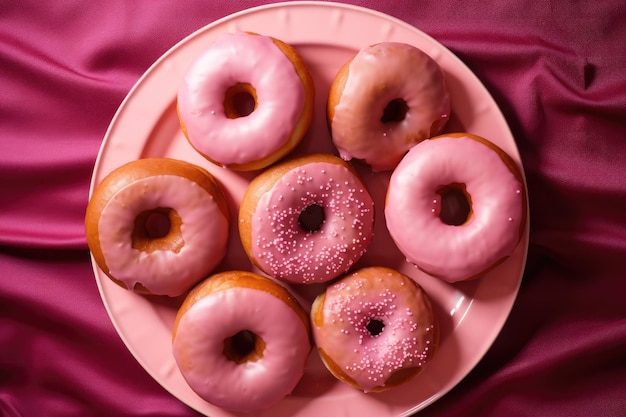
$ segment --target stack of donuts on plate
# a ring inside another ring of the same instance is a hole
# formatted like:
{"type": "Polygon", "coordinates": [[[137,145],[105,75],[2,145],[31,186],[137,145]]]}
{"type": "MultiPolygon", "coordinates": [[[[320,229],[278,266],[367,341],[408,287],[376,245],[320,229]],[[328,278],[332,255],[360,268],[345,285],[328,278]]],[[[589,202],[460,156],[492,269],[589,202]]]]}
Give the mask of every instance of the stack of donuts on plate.
{"type": "Polygon", "coordinates": [[[189,162],[164,158],[139,159],[113,170],[95,189],[86,212],[86,233],[91,252],[101,270],[120,286],[144,294],[185,297],[173,327],[173,355],[182,375],[199,397],[221,408],[237,411],[253,411],[270,407],[291,393],[302,377],[313,345],[332,376],[367,393],[391,389],[415,377],[436,353],[440,330],[428,295],[414,279],[385,265],[358,267],[373,238],[374,209],[383,209],[388,232],[405,258],[430,275],[452,283],[477,278],[512,254],[521,237],[526,216],[523,180],[513,160],[489,140],[468,133],[440,134],[450,117],[450,102],[443,73],[438,64],[420,49],[402,43],[384,42],[363,48],[339,70],[327,95],[327,122],[337,154],[290,155],[307,132],[312,121],[315,86],[306,64],[296,50],[281,40],[253,33],[239,32],[220,35],[188,69],[178,93],[177,108],[181,127],[190,145],[210,162],[235,171],[259,171],[245,192],[237,219],[231,219],[221,183],[206,170],[189,162]],[[378,208],[350,160],[376,171],[392,171],[384,207],[378,208]],[[229,223],[236,220],[242,245],[254,268],[215,272],[228,251],[229,223]],[[309,312],[291,290],[300,284],[320,288],[309,312]]]}

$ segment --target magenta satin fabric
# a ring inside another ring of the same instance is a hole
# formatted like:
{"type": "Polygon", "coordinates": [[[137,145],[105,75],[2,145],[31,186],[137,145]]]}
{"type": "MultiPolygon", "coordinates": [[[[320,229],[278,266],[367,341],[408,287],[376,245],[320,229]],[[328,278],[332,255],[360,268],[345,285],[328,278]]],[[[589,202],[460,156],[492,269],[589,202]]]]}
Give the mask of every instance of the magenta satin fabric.
{"type": "MultiPolygon", "coordinates": [[[[362,0],[356,3],[396,16],[430,34],[457,54],[483,81],[501,107],[518,142],[528,181],[531,212],[530,252],[526,272],[516,304],[497,341],[472,373],[449,394],[422,412],[419,416],[626,416],[626,7],[621,0],[591,1],[475,1],[362,0]]],[[[198,415],[160,387],[134,360],[114,330],[98,294],[85,243],[83,221],[91,172],[105,131],[120,102],[151,63],[186,35],[224,15],[263,3],[259,1],[71,1],[7,0],[0,2],[0,411],[2,417],[61,416],[159,416],[178,417],[198,415]]]]}

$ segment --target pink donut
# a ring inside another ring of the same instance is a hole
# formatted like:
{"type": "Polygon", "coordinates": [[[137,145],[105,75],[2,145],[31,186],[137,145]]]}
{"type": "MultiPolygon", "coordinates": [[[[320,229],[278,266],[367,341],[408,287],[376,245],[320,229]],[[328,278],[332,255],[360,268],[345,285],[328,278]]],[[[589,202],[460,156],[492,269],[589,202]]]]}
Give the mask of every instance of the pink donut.
{"type": "Polygon", "coordinates": [[[314,302],[311,312],[311,318],[314,340],[324,363],[331,373],[340,380],[366,392],[377,392],[386,390],[407,382],[418,374],[434,355],[438,346],[439,328],[428,296],[411,278],[397,271],[383,267],[368,267],[353,272],[330,285],[314,302]]]}
{"type": "Polygon", "coordinates": [[[182,375],[192,389],[203,399],[217,406],[228,410],[249,412],[267,408],[277,403],[292,391],[302,377],[311,346],[308,315],[287,290],[272,280],[250,272],[242,271],[227,271],[208,278],[192,290],[179,309],[173,332],[173,354],[182,375]]]}
{"type": "Polygon", "coordinates": [[[327,109],[327,114],[333,141],[343,159],[349,160],[353,158],[364,160],[375,171],[392,170],[408,150],[420,141],[440,133],[450,116],[450,101],[443,74],[438,64],[429,56],[418,48],[403,43],[383,42],[362,49],[341,68],[331,86],[327,109]]]}
{"type": "Polygon", "coordinates": [[[349,270],[364,254],[371,241],[374,218],[374,202],[356,173],[348,164],[337,157],[325,154],[311,154],[283,162],[263,172],[250,183],[242,202],[239,215],[239,231],[244,248],[253,263],[268,275],[290,283],[313,283],[326,282],[349,270]]]}
{"type": "Polygon", "coordinates": [[[229,232],[229,216],[227,204],[221,186],[210,173],[200,167],[184,161],[165,158],[146,158],[130,162],[114,170],[96,187],[88,205],[85,220],[87,242],[95,261],[105,274],[118,284],[130,290],[157,295],[177,296],[182,294],[206,276],[219,264],[226,254],[229,232]]]}
{"type": "Polygon", "coordinates": [[[412,262],[425,272],[450,282],[460,281],[475,278],[501,262],[512,254],[521,238],[526,220],[526,199],[523,178],[514,161],[499,148],[484,138],[465,133],[438,136],[422,142],[409,151],[392,174],[386,199],[385,216],[389,233],[401,252],[412,262]]]}
{"type": "Polygon", "coordinates": [[[292,47],[281,41],[270,37],[244,32],[222,34],[196,59],[186,73],[178,93],[177,107],[182,128],[191,145],[201,154],[213,162],[236,170],[251,170],[263,168],[284,156],[300,142],[311,122],[314,100],[314,88],[312,79],[304,62],[292,47]]]}

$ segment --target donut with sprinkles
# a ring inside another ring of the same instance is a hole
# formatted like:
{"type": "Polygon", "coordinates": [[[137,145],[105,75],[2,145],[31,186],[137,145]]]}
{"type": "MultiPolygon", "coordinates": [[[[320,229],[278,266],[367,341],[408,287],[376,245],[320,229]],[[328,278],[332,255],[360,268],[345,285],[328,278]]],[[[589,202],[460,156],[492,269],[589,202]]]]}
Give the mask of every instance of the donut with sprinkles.
{"type": "Polygon", "coordinates": [[[252,180],[243,198],[239,214],[239,232],[244,249],[254,265],[270,276],[288,283],[310,284],[326,282],[350,270],[366,251],[373,235],[374,213],[374,203],[368,191],[353,168],[347,163],[336,156],[325,154],[309,154],[275,165],[252,180]]]}
{"type": "Polygon", "coordinates": [[[336,378],[365,392],[381,392],[405,383],[420,373],[436,352],[439,340],[439,328],[428,296],[418,284],[408,276],[387,267],[373,266],[356,270],[328,286],[326,290],[315,299],[311,311],[312,332],[317,349],[324,364],[336,378]]]}

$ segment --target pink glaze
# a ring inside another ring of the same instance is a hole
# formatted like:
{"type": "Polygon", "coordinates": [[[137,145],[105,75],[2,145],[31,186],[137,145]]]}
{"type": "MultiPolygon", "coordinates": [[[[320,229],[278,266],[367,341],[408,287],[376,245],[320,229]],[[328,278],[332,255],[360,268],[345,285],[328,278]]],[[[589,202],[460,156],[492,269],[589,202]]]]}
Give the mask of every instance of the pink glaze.
{"type": "Polygon", "coordinates": [[[155,295],[179,296],[213,270],[225,255],[229,230],[228,221],[211,195],[203,188],[191,180],[175,175],[157,175],[135,181],[117,192],[104,208],[100,215],[98,226],[101,249],[111,275],[131,289],[139,282],[155,295]],[[181,233],[184,245],[179,252],[168,250],[156,250],[149,253],[133,248],[131,239],[135,218],[142,212],[160,207],[174,209],[182,220],[181,233]]]}
{"type": "Polygon", "coordinates": [[[294,283],[326,282],[349,270],[352,266],[365,252],[371,240],[374,218],[373,200],[359,178],[345,167],[335,163],[317,162],[303,165],[288,172],[269,190],[260,198],[251,222],[252,236],[252,254],[260,268],[267,274],[282,280],[294,283]],[[313,232],[304,230],[299,224],[299,215],[310,205],[323,206],[325,219],[320,229],[313,232]]]}
{"type": "Polygon", "coordinates": [[[269,37],[236,32],[225,34],[217,38],[189,69],[178,92],[178,109],[190,142],[194,148],[212,160],[224,165],[235,164],[245,164],[265,158],[287,144],[304,107],[305,90],[293,64],[269,37]],[[257,96],[257,108],[248,116],[231,119],[224,114],[224,100],[227,89],[239,83],[248,83],[255,88],[257,96]]]}
{"type": "Polygon", "coordinates": [[[384,42],[360,50],[349,64],[349,73],[338,104],[334,108],[334,116],[331,122],[332,139],[342,158],[349,160],[354,158],[363,160],[369,164],[374,171],[392,170],[408,150],[421,141],[439,133],[449,118],[450,110],[450,102],[442,71],[437,63],[421,50],[408,44],[389,42],[384,42]],[[396,99],[403,99],[409,108],[402,121],[382,123],[381,118],[388,103],[396,99]]]}
{"type": "Polygon", "coordinates": [[[236,411],[253,411],[267,408],[277,403],[291,392],[303,376],[305,363],[311,348],[307,329],[296,312],[281,300],[265,291],[242,287],[218,291],[203,297],[181,316],[173,342],[173,354],[182,374],[189,385],[200,397],[219,407],[236,411]],[[239,364],[228,359],[224,354],[224,340],[244,330],[250,331],[262,338],[266,345],[261,358],[239,364]]]}
{"type": "Polygon", "coordinates": [[[406,155],[393,173],[389,185],[385,210],[387,226],[391,236],[407,259],[428,273],[451,282],[459,281],[474,277],[512,254],[520,239],[525,203],[523,185],[509,169],[498,154],[486,145],[467,136],[456,137],[442,136],[435,139],[424,141],[415,147],[406,155]],[[439,187],[453,183],[464,184],[471,199],[472,214],[464,224],[456,226],[444,224],[439,217],[441,198],[436,191],[439,187]]]}
{"type": "Polygon", "coordinates": [[[312,326],[315,343],[345,374],[351,378],[366,392],[378,387],[384,387],[389,377],[399,370],[409,368],[422,368],[430,359],[436,351],[437,335],[431,304],[424,292],[412,282],[409,277],[386,268],[376,271],[377,268],[366,268],[348,275],[326,289],[323,307],[314,305],[313,310],[322,309],[323,322],[320,327],[313,317],[312,326]],[[366,328],[370,320],[377,320],[383,323],[385,328],[375,336],[366,328]]]}

